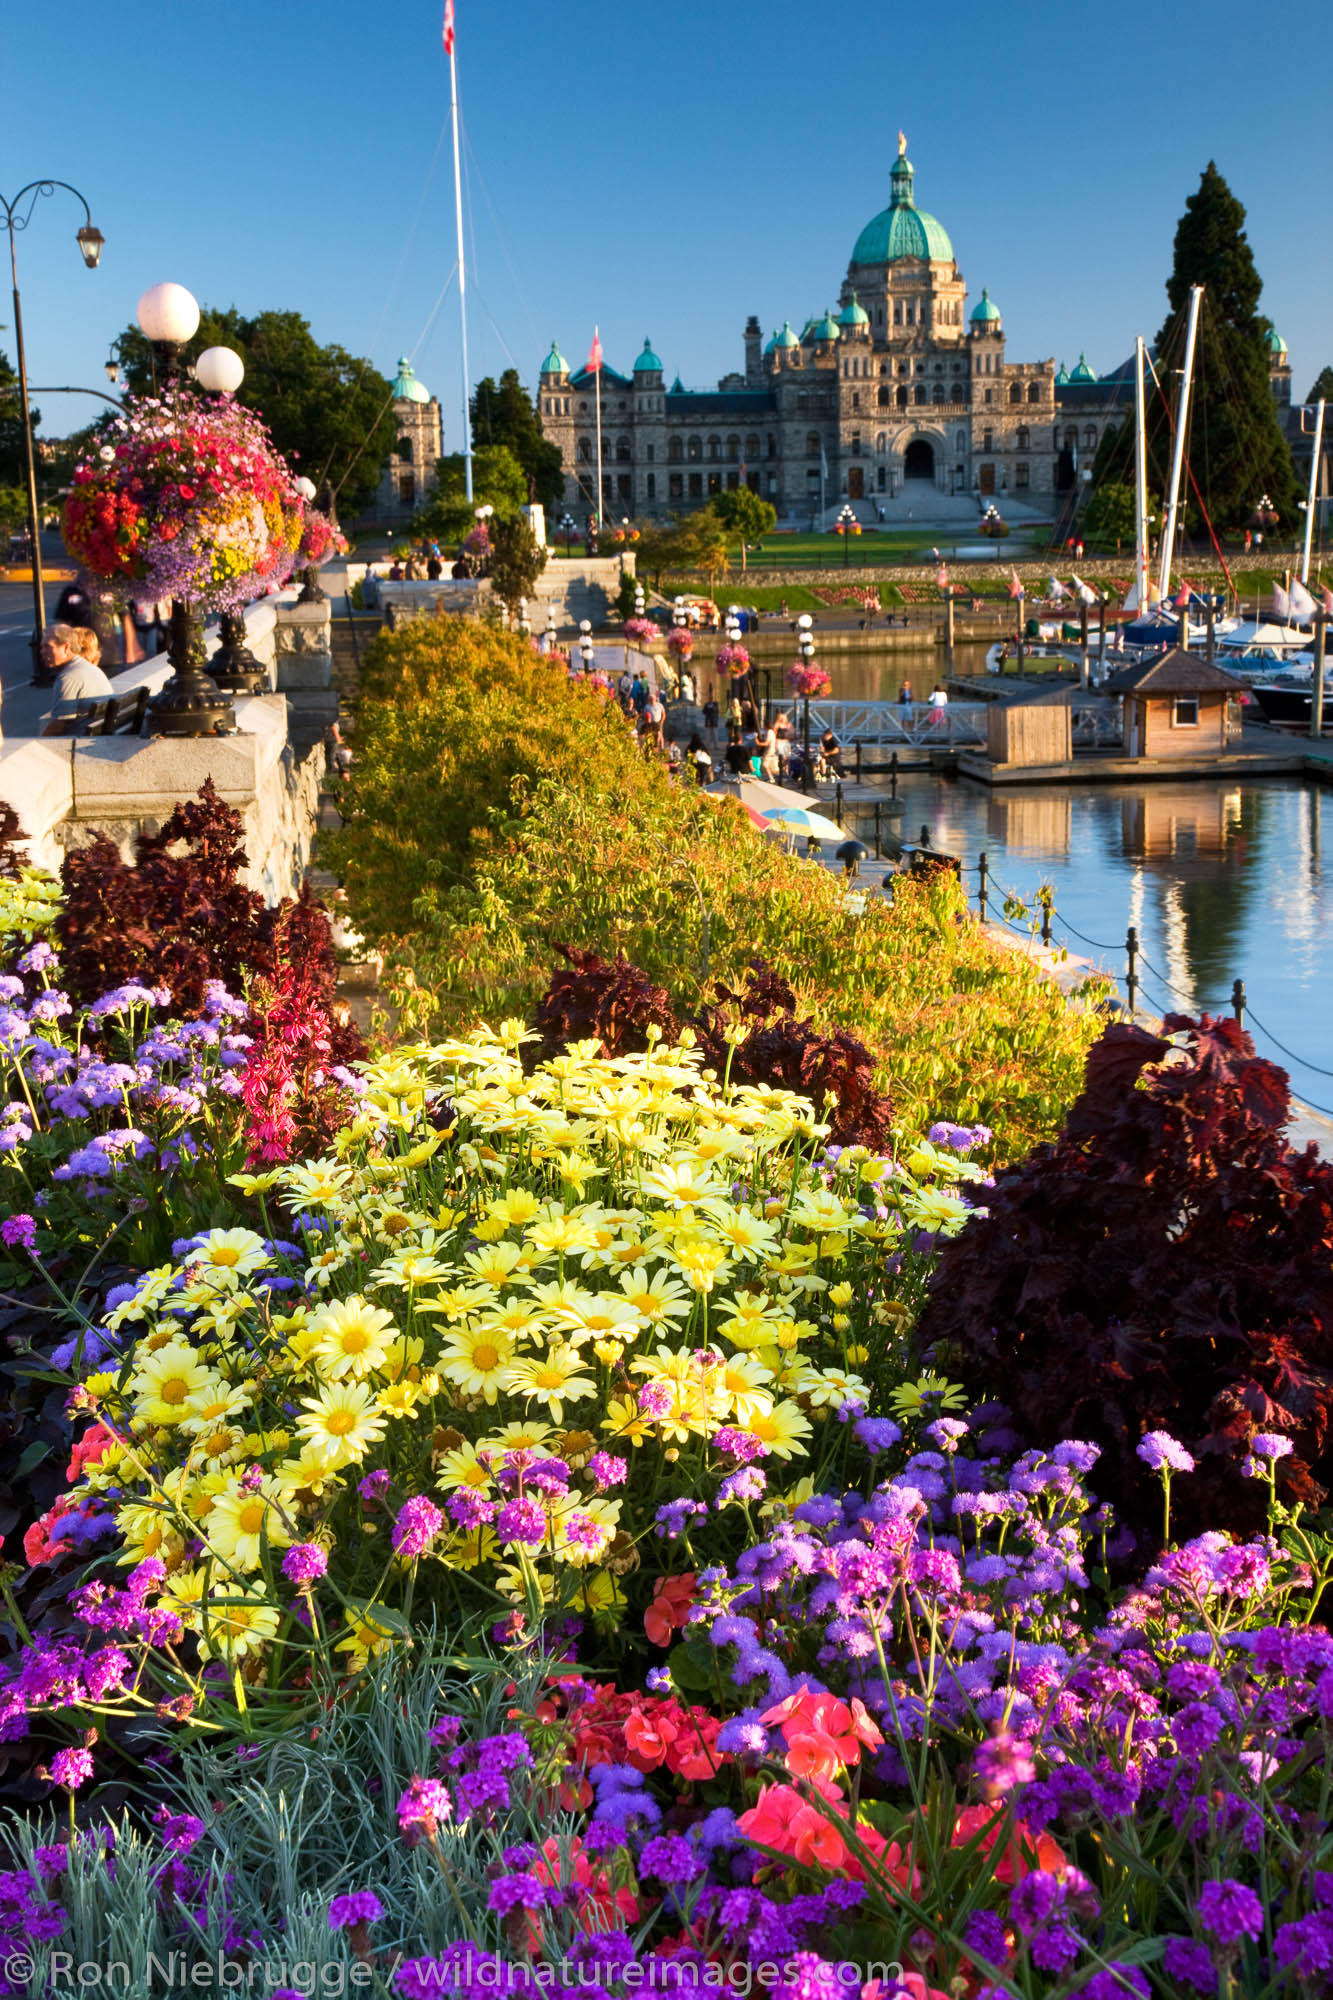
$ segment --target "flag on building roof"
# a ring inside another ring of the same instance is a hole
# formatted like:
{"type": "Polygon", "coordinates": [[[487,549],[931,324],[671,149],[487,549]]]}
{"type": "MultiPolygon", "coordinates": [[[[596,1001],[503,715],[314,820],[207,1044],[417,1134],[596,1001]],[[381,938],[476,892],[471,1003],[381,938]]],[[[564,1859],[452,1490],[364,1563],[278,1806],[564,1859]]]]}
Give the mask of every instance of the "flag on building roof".
{"type": "Polygon", "coordinates": [[[446,54],[452,56],[454,52],[455,38],[455,15],[454,0],[446,0],[443,23],[443,46],[446,54]]]}
{"type": "Polygon", "coordinates": [[[1025,594],[1024,587],[1016,570],[1012,568],[1009,594],[1012,599],[1022,599],[1025,594]]]}
{"type": "Polygon", "coordinates": [[[593,341],[588,359],[586,372],[597,373],[603,365],[603,349],[600,341],[599,328],[595,325],[593,341]]]}

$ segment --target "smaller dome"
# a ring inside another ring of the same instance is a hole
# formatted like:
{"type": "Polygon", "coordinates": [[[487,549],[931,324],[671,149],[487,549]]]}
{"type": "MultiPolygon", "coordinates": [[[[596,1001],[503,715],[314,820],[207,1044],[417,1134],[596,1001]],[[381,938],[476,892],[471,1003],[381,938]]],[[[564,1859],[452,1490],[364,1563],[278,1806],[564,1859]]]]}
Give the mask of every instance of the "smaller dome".
{"type": "Polygon", "coordinates": [[[634,363],[633,373],[637,374],[641,372],[662,372],[662,363],[660,359],[652,349],[650,342],[646,336],[643,350],[634,363]]]}
{"type": "Polygon", "coordinates": [[[784,321],[781,331],[776,333],[765,349],[767,355],[779,350],[788,350],[799,347],[800,339],[791,327],[789,321],[784,321]]]}
{"type": "Polygon", "coordinates": [[[1095,383],[1098,379],[1096,374],[1087,364],[1084,354],[1080,353],[1079,359],[1069,378],[1072,383],[1095,383]]]}
{"type": "Polygon", "coordinates": [[[1055,378],[1055,385],[1059,387],[1067,385],[1070,380],[1069,372],[1065,364],[1062,360],[1055,378]]]}
{"type": "Polygon", "coordinates": [[[987,290],[983,288],[982,296],[969,317],[972,324],[1000,322],[1001,312],[991,299],[987,290]]]}
{"type": "Polygon", "coordinates": [[[1270,328],[1266,338],[1266,345],[1271,356],[1278,357],[1285,357],[1288,352],[1287,345],[1275,328],[1270,328]]]}
{"type": "Polygon", "coordinates": [[[541,366],[541,375],[556,374],[565,374],[569,372],[567,363],[559,351],[557,343],[553,340],[548,354],[541,366]]]}
{"type": "Polygon", "coordinates": [[[853,291],[850,301],[838,317],[837,325],[844,328],[855,328],[868,327],[870,323],[868,313],[860,305],[855,291],[853,291]]]}
{"type": "Polygon", "coordinates": [[[410,362],[406,356],[399,356],[398,371],[392,386],[394,400],[427,403],[432,400],[429,390],[416,377],[410,362]]]}
{"type": "Polygon", "coordinates": [[[822,316],[809,322],[803,338],[814,344],[833,343],[840,338],[839,326],[827,309],[822,316]]]}

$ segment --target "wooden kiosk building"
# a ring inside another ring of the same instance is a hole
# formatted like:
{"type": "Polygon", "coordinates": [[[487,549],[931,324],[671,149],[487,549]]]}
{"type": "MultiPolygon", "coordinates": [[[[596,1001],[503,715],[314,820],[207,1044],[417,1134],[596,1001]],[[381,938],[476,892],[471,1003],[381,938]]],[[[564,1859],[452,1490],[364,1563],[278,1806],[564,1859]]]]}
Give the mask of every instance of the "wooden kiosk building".
{"type": "Polygon", "coordinates": [[[1105,684],[1105,693],[1124,697],[1124,755],[1160,759],[1222,754],[1227,744],[1227,703],[1241,692],[1234,676],[1176,646],[1153,659],[1122,670],[1105,684]]]}

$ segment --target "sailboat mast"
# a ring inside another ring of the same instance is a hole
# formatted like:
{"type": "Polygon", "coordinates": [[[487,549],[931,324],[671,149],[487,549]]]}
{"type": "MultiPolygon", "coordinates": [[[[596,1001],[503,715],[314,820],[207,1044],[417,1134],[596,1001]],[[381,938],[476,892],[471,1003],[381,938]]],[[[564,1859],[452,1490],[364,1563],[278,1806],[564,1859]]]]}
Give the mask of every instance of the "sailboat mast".
{"type": "Polygon", "coordinates": [[[1188,416],[1199,312],[1203,293],[1203,286],[1191,286],[1183,374],[1178,402],[1169,494],[1161,546],[1160,595],[1164,601],[1169,597],[1170,570],[1178,518],[1180,485],[1185,451],[1188,416]]]}
{"type": "Polygon", "coordinates": [[[1142,617],[1148,609],[1148,541],[1146,436],[1145,421],[1144,342],[1141,335],[1136,337],[1135,362],[1135,497],[1136,523],[1135,566],[1135,595],[1137,614],[1142,617]]]}
{"type": "Polygon", "coordinates": [[[455,193],[457,256],[459,287],[462,387],[462,432],[465,466],[465,491],[469,506],[473,498],[473,461],[470,419],[470,373],[468,360],[463,216],[462,212],[457,79],[452,5],[446,15],[446,45],[449,55],[452,126],[452,145],[455,193]]]}
{"type": "Polygon", "coordinates": [[[1325,401],[1321,398],[1317,405],[1309,490],[1307,500],[1302,563],[1300,580],[1303,585],[1308,585],[1313,531],[1320,469],[1325,411],[1325,401]]]}

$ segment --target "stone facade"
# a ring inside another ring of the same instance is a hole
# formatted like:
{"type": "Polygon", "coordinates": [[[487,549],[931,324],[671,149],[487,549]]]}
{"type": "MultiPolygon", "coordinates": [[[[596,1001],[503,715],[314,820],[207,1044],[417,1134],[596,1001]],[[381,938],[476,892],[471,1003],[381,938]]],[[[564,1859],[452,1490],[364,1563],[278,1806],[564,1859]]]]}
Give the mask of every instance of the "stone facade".
{"type": "Polygon", "coordinates": [[[438,484],[437,463],[443,452],[440,404],[416,377],[408,359],[400,356],[393,387],[398,436],[396,447],[384,469],[373,509],[374,521],[385,527],[405,526],[438,484]]]}
{"type": "Polygon", "coordinates": [[[540,374],[539,410],[544,432],[562,447],[566,477],[564,506],[581,519],[591,512],[651,519],[699,507],[720,491],[747,484],[789,519],[827,518],[849,502],[865,522],[915,496],[925,519],[944,495],[1002,506],[1007,495],[1049,511],[1053,496],[1072,487],[1121,399],[1118,387],[1094,412],[1087,392],[1097,381],[1084,364],[1063,382],[1080,390],[1077,420],[1063,406],[1055,359],[1016,360],[1007,351],[1002,315],[984,291],[969,315],[966,287],[943,226],[915,204],[914,173],[901,136],[890,205],[861,231],[840,290],[840,310],[812,318],[798,336],[788,323],[766,343],[753,316],[744,329],[744,368],[706,393],[665,386],[663,366],[648,342],[629,375],[602,366],[602,497],[596,506],[596,383],[587,370],[571,371],[554,345],[540,374]]]}

